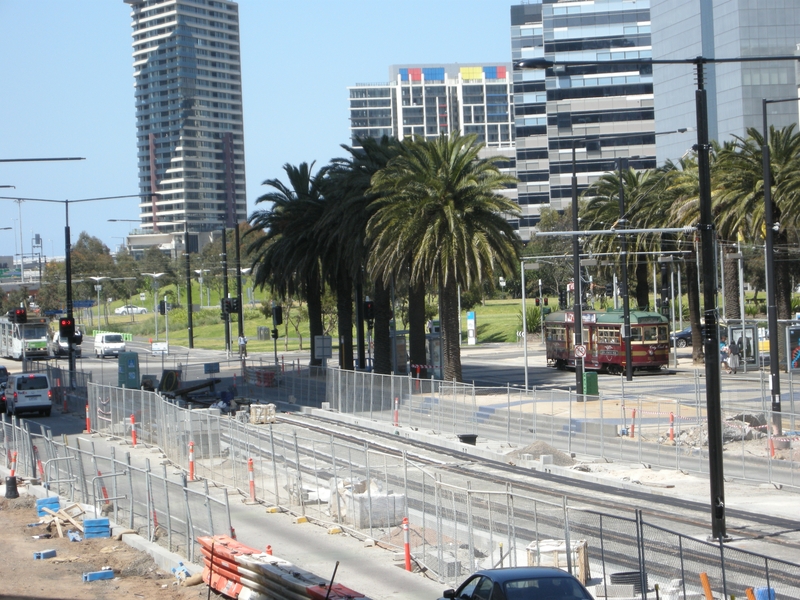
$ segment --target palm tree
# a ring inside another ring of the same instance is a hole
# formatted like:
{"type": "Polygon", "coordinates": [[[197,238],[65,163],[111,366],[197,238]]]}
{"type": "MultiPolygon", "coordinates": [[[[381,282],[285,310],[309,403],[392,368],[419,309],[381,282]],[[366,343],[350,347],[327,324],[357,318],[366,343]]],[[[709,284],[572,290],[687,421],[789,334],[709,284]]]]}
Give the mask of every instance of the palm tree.
{"type": "Polygon", "coordinates": [[[373,242],[368,267],[375,272],[397,271],[410,260],[410,285],[428,281],[438,284],[440,301],[440,317],[445,380],[462,380],[459,333],[458,286],[468,289],[473,282],[501,274],[514,274],[519,252],[519,241],[507,217],[519,215],[518,206],[497,191],[517,180],[501,173],[493,160],[478,158],[481,147],[474,135],[464,136],[455,133],[429,141],[421,138],[403,141],[402,152],[372,177],[372,191],[382,196],[375,200],[376,210],[368,222],[367,232],[373,242]]]}
{"type": "Polygon", "coordinates": [[[319,224],[325,209],[325,204],[321,189],[321,183],[325,173],[325,168],[315,175],[311,173],[314,164],[301,163],[298,167],[288,164],[283,166],[290,183],[286,185],[278,179],[268,179],[262,183],[276,190],[263,195],[256,200],[256,204],[273,203],[268,209],[253,212],[248,219],[253,231],[265,230],[267,234],[251,242],[246,251],[252,257],[253,281],[260,289],[269,286],[282,297],[298,294],[306,299],[308,309],[311,351],[311,365],[321,365],[321,360],[315,358],[315,336],[323,335],[322,314],[322,299],[323,281],[320,262],[324,244],[320,237],[319,224]]]}
{"type": "MultiPolygon", "coordinates": [[[[761,132],[754,128],[747,128],[747,138],[734,136],[734,142],[720,151],[715,167],[715,189],[714,206],[718,216],[719,229],[739,233],[752,241],[761,240],[765,222],[764,185],[762,164],[762,146],[765,140],[761,132]]],[[[769,142],[770,160],[770,176],[772,183],[773,221],[778,227],[774,236],[775,285],[778,320],[790,319],[792,290],[790,257],[788,253],[790,240],[789,231],[796,228],[798,221],[797,210],[800,199],[800,137],[793,124],[782,129],[770,128],[769,142]]],[[[782,343],[779,348],[784,351],[782,343]]]]}
{"type": "MultiPolygon", "coordinates": [[[[379,140],[368,138],[359,139],[360,148],[341,146],[351,155],[346,158],[338,158],[331,161],[326,182],[326,196],[329,202],[329,208],[323,220],[323,227],[332,232],[328,240],[326,254],[335,264],[330,268],[338,283],[337,292],[340,314],[340,331],[350,342],[349,356],[352,357],[352,316],[349,330],[341,325],[345,319],[341,312],[347,310],[344,296],[352,296],[352,282],[356,281],[360,286],[367,252],[366,226],[371,213],[371,204],[377,196],[370,191],[371,177],[399,153],[400,145],[397,140],[385,136],[379,140]]],[[[376,282],[373,298],[375,309],[375,372],[387,374],[392,371],[389,326],[391,315],[390,294],[382,279],[376,282]]],[[[412,362],[416,359],[412,350],[412,362]]],[[[411,336],[413,341],[414,332],[412,327],[411,336]]],[[[423,330],[423,350],[424,354],[424,334],[423,330]]]]}
{"type": "MultiPolygon", "coordinates": [[[[663,174],[657,170],[636,171],[628,168],[621,173],[625,203],[625,214],[626,228],[644,229],[663,226],[667,205],[659,191],[663,182],[663,174]]],[[[621,217],[619,207],[620,172],[616,171],[603,175],[584,192],[584,197],[590,198],[584,207],[581,217],[583,222],[588,222],[587,229],[601,228],[617,224],[621,217]]],[[[641,257],[637,257],[637,253],[658,250],[660,246],[660,239],[652,234],[628,235],[628,251],[629,271],[634,271],[636,283],[635,292],[636,306],[643,307],[649,304],[648,259],[641,257]]],[[[618,252],[619,241],[613,236],[598,236],[591,239],[590,246],[592,250],[599,253],[604,252],[613,254],[618,252]]]]}
{"type": "MultiPolygon", "coordinates": [[[[699,202],[699,172],[696,155],[681,158],[676,164],[669,160],[663,168],[665,175],[665,196],[671,204],[668,223],[671,226],[691,226],[696,224],[700,219],[699,202]]],[[[698,256],[692,240],[682,240],[684,244],[693,253],[683,256],[686,269],[686,284],[690,323],[692,327],[692,349],[693,363],[698,364],[704,362],[704,352],[702,336],[700,305],[700,290],[698,280],[697,260],[698,256]]],[[[710,154],[711,165],[715,163],[718,148],[715,146],[710,154]]]]}

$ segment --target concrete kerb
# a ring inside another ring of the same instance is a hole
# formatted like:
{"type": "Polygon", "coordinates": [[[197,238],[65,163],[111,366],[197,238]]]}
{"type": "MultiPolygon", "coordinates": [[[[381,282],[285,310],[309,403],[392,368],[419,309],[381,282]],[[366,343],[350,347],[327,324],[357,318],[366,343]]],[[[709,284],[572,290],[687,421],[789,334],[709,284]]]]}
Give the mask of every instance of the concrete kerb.
{"type": "MultiPolygon", "coordinates": [[[[136,533],[123,533],[121,538],[124,543],[135,549],[146,553],[153,558],[157,566],[166,573],[171,573],[173,568],[177,569],[182,566],[193,575],[202,572],[202,566],[191,563],[184,557],[169,551],[155,543],[149,541],[136,533]]],[[[27,483],[19,485],[20,492],[24,493],[37,499],[55,496],[45,486],[27,483]]],[[[125,531],[130,531],[127,527],[120,526],[109,519],[111,530],[111,537],[114,537],[125,531]]],[[[84,504],[79,504],[87,516],[98,517],[95,513],[94,507],[84,504]]],[[[63,507],[69,502],[63,497],[59,496],[59,501],[63,507]]],[[[6,469],[0,468],[0,472],[4,474],[3,480],[9,474],[6,469]]],[[[0,487],[5,493],[5,487],[3,483],[0,487]]]]}

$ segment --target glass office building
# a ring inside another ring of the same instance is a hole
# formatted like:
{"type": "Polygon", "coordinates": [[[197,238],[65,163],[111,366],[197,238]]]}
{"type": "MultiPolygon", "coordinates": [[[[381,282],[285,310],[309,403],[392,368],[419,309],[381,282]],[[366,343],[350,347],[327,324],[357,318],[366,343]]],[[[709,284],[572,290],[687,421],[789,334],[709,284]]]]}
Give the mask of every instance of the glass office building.
{"type": "Polygon", "coordinates": [[[511,7],[512,60],[543,57],[555,61],[586,61],[588,65],[579,67],[557,67],[545,70],[517,69],[513,73],[518,185],[518,199],[524,215],[519,228],[524,238],[537,225],[542,206],[564,211],[571,203],[572,158],[574,149],[579,193],[606,172],[614,170],[617,157],[628,157],[631,168],[644,169],[656,166],[652,68],[613,64],[617,59],[646,58],[651,57],[650,0],[593,0],[583,1],[533,0],[527,4],[511,7]]]}
{"type": "MultiPolygon", "coordinates": [[[[655,59],[683,59],[701,56],[712,58],[728,58],[776,55],[794,55],[800,38],[800,2],[785,0],[700,0],[693,2],[678,0],[650,0],[653,32],[653,53],[655,59]]],[[[797,80],[795,62],[775,62],[710,64],[705,67],[705,79],[708,92],[709,136],[721,143],[730,140],[732,135],[746,136],[746,128],[753,127],[762,130],[762,98],[777,99],[791,98],[797,95],[797,80]]],[[[681,65],[657,65],[654,72],[655,112],[657,131],[695,126],[695,101],[696,77],[694,67],[681,65]]],[[[769,124],[781,127],[798,122],[798,103],[788,102],[768,106],[769,124]]],[[[658,162],[681,157],[691,145],[690,140],[683,141],[670,137],[658,137],[658,162]]]]}
{"type": "Polygon", "coordinates": [[[139,174],[141,228],[144,233],[162,236],[185,231],[210,232],[246,219],[245,175],[238,5],[229,0],[123,0],[131,7],[139,174]]]}
{"type": "MultiPolygon", "coordinates": [[[[480,157],[499,157],[501,170],[514,174],[514,125],[511,74],[511,64],[488,63],[465,65],[454,64],[440,65],[394,65],[389,68],[389,82],[360,84],[349,87],[351,145],[359,147],[358,137],[371,137],[379,140],[382,136],[401,138],[412,136],[420,136],[431,139],[457,131],[465,135],[474,134],[485,144],[480,157]]],[[[516,188],[504,192],[510,198],[516,200],[516,188]]]]}

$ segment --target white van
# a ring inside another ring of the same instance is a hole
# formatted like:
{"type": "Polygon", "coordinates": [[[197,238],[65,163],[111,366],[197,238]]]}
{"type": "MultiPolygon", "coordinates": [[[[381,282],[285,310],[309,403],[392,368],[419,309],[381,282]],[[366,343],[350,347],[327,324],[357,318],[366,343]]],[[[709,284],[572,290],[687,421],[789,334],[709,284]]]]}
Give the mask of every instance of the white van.
{"type": "Polygon", "coordinates": [[[118,357],[120,353],[126,351],[126,346],[121,333],[101,333],[96,335],[94,342],[95,354],[97,358],[103,358],[106,356],[114,356],[118,357]]]}
{"type": "Polygon", "coordinates": [[[9,416],[29,412],[38,412],[47,417],[51,414],[52,402],[52,392],[47,374],[42,373],[24,373],[10,375],[7,384],[5,393],[6,397],[6,411],[9,416]]]}

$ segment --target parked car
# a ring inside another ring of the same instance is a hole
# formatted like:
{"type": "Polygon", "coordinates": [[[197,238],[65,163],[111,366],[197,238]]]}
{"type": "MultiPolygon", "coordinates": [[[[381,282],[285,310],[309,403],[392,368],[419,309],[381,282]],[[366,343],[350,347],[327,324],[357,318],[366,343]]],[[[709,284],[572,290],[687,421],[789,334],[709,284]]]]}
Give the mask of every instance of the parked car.
{"type": "Polygon", "coordinates": [[[464,599],[483,600],[487,599],[530,600],[557,598],[568,598],[572,600],[594,600],[591,595],[577,578],[562,570],[550,567],[515,567],[481,570],[473,574],[458,588],[445,590],[441,599],[464,599]]]}
{"type": "Polygon", "coordinates": [[[124,315],[147,314],[147,308],[131,305],[125,305],[120,307],[119,307],[114,311],[116,315],[124,315]]]}
{"type": "Polygon", "coordinates": [[[679,348],[684,348],[692,345],[692,326],[688,326],[682,330],[678,332],[673,332],[671,335],[670,345],[673,345],[673,340],[676,340],[675,344],[679,348]]]}
{"type": "Polygon", "coordinates": [[[5,381],[4,383],[0,383],[0,412],[6,412],[7,408],[6,395],[6,385],[5,381]]]}
{"type": "Polygon", "coordinates": [[[0,365],[0,384],[5,384],[8,380],[9,374],[7,368],[4,366],[0,365]]]}
{"type": "Polygon", "coordinates": [[[52,403],[52,395],[48,375],[41,373],[24,373],[10,375],[6,388],[6,411],[9,416],[26,412],[36,412],[46,416],[51,415],[52,403]]]}

